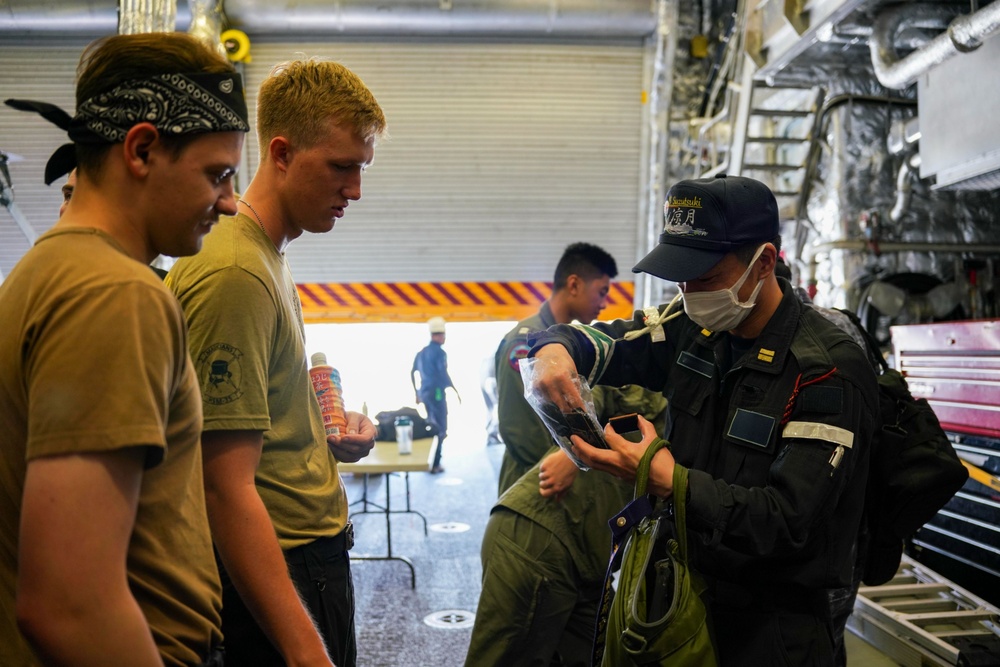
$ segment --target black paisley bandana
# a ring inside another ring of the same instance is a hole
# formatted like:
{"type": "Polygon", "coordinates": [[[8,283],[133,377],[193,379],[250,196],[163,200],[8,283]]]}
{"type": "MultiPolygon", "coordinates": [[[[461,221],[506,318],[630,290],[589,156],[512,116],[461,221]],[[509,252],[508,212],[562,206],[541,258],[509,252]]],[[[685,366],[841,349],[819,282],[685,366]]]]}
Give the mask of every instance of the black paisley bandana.
{"type": "Polygon", "coordinates": [[[130,129],[140,123],[149,122],[167,137],[198,133],[236,131],[249,132],[248,114],[240,75],[234,73],[218,74],[175,74],[158,75],[143,79],[126,81],[81,103],[74,118],[55,105],[42,102],[9,99],[4,102],[15,109],[35,112],[67,132],[73,143],[62,146],[49,159],[45,172],[45,180],[48,185],[76,167],[74,144],[109,144],[122,142],[130,129]]]}

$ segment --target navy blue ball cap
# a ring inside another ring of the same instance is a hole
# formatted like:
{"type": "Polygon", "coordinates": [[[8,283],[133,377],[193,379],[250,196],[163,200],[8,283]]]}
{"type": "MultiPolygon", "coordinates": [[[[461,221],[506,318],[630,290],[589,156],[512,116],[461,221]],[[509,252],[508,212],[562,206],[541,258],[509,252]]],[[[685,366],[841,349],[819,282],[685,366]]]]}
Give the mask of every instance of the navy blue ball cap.
{"type": "Polygon", "coordinates": [[[670,281],[685,282],[700,277],[712,268],[728,253],[749,244],[770,242],[779,235],[779,218],[776,200],[770,189],[761,182],[745,177],[719,175],[712,178],[679,181],[668,191],[664,208],[664,227],[657,246],[633,268],[633,272],[644,272],[670,281]]]}

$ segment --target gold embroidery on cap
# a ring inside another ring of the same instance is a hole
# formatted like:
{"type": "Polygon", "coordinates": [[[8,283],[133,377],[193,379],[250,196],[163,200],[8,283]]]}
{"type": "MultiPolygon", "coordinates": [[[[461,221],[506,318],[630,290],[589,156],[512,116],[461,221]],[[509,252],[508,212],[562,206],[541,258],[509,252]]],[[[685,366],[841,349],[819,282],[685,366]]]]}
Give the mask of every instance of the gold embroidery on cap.
{"type": "Polygon", "coordinates": [[[669,196],[667,202],[668,207],[679,207],[681,206],[686,207],[701,208],[701,203],[702,201],[700,197],[683,197],[669,196]]]}

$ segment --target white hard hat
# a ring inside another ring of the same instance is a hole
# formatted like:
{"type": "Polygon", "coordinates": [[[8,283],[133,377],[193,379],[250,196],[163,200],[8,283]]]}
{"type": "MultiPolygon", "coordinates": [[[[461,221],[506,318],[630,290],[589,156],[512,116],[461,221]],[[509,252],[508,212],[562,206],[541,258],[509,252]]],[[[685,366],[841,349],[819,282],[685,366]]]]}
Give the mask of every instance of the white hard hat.
{"type": "Polygon", "coordinates": [[[428,320],[429,329],[431,334],[445,333],[445,328],[446,322],[444,318],[440,317],[433,317],[428,320]]]}

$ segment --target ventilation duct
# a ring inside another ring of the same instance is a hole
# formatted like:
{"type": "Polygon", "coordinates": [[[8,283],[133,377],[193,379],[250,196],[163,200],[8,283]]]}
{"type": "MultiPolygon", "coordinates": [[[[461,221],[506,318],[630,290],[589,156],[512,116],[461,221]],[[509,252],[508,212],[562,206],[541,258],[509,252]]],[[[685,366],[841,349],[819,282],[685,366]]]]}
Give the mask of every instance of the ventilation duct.
{"type": "Polygon", "coordinates": [[[1000,61],[1000,36],[992,36],[979,49],[938,65],[919,78],[917,84],[920,127],[919,153],[921,178],[935,177],[937,189],[992,190],[1000,188],[1000,124],[993,121],[1000,106],[1000,86],[998,82],[997,65],[1000,61]]]}
{"type": "Polygon", "coordinates": [[[546,0],[404,0],[393,2],[360,0],[226,0],[226,13],[234,26],[250,34],[323,34],[413,36],[524,36],[557,37],[641,37],[651,34],[656,24],[650,0],[546,0]]]}
{"type": "MultiPolygon", "coordinates": [[[[642,38],[652,34],[657,24],[651,0],[474,0],[253,0],[225,0],[225,14],[233,26],[253,35],[288,35],[407,36],[590,38],[603,39],[642,38]]],[[[58,34],[97,34],[117,31],[118,3],[113,0],[9,0],[0,6],[0,33],[29,34],[43,32],[58,34]]],[[[187,2],[177,3],[177,30],[187,30],[189,17],[187,2]]]]}
{"type": "Polygon", "coordinates": [[[191,13],[191,23],[188,33],[212,48],[216,49],[223,57],[227,56],[225,47],[221,44],[223,0],[187,0],[191,13]]]}
{"type": "Polygon", "coordinates": [[[947,25],[947,30],[910,55],[900,60],[895,60],[892,40],[901,29],[909,27],[934,28],[950,10],[931,7],[913,7],[912,3],[886,11],[876,19],[872,38],[869,43],[873,68],[880,83],[888,88],[903,89],[928,70],[960,54],[976,50],[984,39],[1000,29],[1000,1],[995,1],[977,12],[959,17],[947,25]]]}
{"type": "Polygon", "coordinates": [[[120,0],[118,19],[118,33],[123,35],[140,34],[156,32],[174,32],[176,24],[176,0],[120,0]]]}
{"type": "MultiPolygon", "coordinates": [[[[120,3],[124,14],[149,12],[150,0],[144,3],[133,0],[83,0],[0,0],[0,35],[27,35],[43,33],[57,35],[83,35],[96,36],[119,32],[120,3]]],[[[187,2],[183,0],[152,0],[160,12],[175,12],[177,30],[186,29],[189,21],[187,2]]],[[[128,31],[139,32],[127,26],[128,31]]],[[[170,30],[175,29],[172,24],[170,30]]]]}

